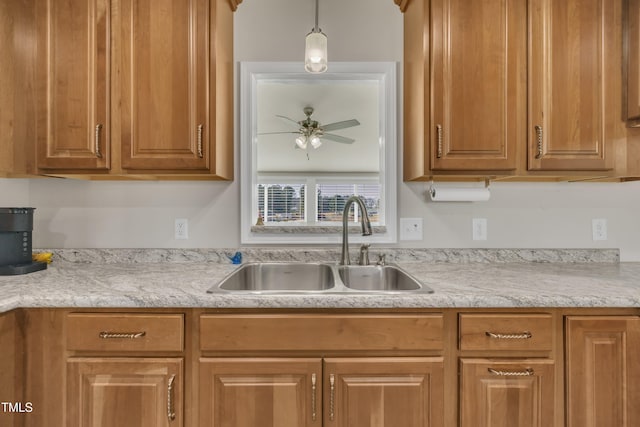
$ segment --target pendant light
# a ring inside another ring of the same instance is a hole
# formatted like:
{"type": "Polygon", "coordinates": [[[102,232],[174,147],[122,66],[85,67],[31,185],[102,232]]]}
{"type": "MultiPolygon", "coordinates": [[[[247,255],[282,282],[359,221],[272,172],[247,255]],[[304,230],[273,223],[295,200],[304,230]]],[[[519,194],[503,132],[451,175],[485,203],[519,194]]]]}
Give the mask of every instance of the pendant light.
{"type": "Polygon", "coordinates": [[[327,36],[318,28],[318,0],[315,0],[315,26],[310,33],[307,34],[305,42],[305,71],[312,73],[324,73],[327,69],[327,36]]]}

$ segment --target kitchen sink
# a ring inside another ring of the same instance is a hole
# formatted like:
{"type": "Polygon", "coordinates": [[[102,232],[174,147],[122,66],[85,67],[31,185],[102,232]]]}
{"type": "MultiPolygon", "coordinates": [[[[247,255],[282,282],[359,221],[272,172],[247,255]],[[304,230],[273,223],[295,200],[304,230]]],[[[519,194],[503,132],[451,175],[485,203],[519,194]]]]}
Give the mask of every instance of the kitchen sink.
{"type": "Polygon", "coordinates": [[[338,266],[339,276],[343,284],[348,288],[352,290],[373,292],[394,293],[409,293],[414,292],[433,293],[433,290],[423,285],[413,277],[397,266],[393,265],[372,265],[366,266],[352,265],[338,266]]]}
{"type": "MultiPolygon", "coordinates": [[[[315,263],[246,263],[225,278],[215,288],[222,291],[249,293],[316,292],[329,290],[335,287],[335,276],[331,265],[315,263]]],[[[211,288],[210,292],[217,290],[211,288]]]]}
{"type": "Polygon", "coordinates": [[[303,293],[307,294],[324,293],[394,293],[398,294],[407,293],[434,293],[431,289],[425,286],[398,266],[394,265],[372,265],[368,266],[350,265],[340,265],[325,263],[309,263],[293,262],[287,263],[268,262],[264,263],[250,263],[244,264],[227,276],[218,284],[206,291],[212,293],[263,294],[303,293]]]}

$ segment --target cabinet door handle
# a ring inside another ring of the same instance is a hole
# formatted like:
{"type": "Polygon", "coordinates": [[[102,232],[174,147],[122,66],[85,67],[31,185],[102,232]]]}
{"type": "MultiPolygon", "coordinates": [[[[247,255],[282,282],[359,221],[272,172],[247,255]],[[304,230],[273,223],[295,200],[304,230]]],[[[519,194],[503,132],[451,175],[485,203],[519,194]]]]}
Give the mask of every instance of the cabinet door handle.
{"type": "Polygon", "coordinates": [[[330,386],[330,396],[329,411],[330,421],[333,421],[335,416],[335,376],[334,374],[330,374],[329,378],[330,386]]]}
{"type": "Polygon", "coordinates": [[[97,124],[95,127],[95,154],[97,158],[102,158],[100,143],[102,124],[97,124]]]}
{"type": "Polygon", "coordinates": [[[312,421],[316,421],[317,413],[316,415],[317,410],[316,403],[316,386],[317,378],[315,373],[313,373],[311,377],[312,392],[311,396],[312,416],[312,421]]]}
{"type": "Polygon", "coordinates": [[[535,126],[535,130],[537,137],[537,152],[535,158],[538,159],[542,158],[543,152],[543,130],[542,126],[538,125],[535,126]]]}
{"type": "Polygon", "coordinates": [[[167,392],[167,416],[170,421],[174,421],[176,416],[175,411],[173,397],[173,388],[175,379],[175,375],[172,375],[168,381],[167,392]]]}
{"type": "Polygon", "coordinates": [[[436,126],[437,147],[437,158],[441,158],[443,153],[443,130],[442,125],[438,124],[436,126]]]}
{"type": "Polygon", "coordinates": [[[145,331],[137,332],[114,332],[104,331],[99,333],[99,337],[103,339],[136,339],[144,337],[147,333],[145,331]]]}
{"type": "Polygon", "coordinates": [[[525,339],[531,339],[532,337],[532,333],[527,331],[520,333],[496,333],[488,331],[487,330],[486,335],[487,336],[496,339],[516,339],[520,340],[525,339]]]}
{"type": "Polygon", "coordinates": [[[534,370],[530,368],[526,368],[525,370],[519,371],[509,371],[497,370],[490,368],[488,368],[488,372],[493,375],[500,376],[533,376],[534,374],[534,370]]]}
{"type": "Polygon", "coordinates": [[[203,158],[203,124],[199,124],[197,127],[197,153],[199,158],[203,158]]]}

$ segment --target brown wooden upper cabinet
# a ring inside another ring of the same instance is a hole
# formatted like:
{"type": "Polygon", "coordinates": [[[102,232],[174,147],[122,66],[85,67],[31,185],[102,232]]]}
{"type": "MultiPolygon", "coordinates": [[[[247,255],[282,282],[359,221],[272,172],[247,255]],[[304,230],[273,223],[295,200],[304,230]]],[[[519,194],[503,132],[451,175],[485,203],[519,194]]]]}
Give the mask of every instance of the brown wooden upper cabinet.
{"type": "Polygon", "coordinates": [[[614,114],[610,96],[614,96],[613,102],[620,102],[620,93],[615,93],[614,79],[620,75],[620,39],[616,32],[620,32],[622,2],[618,0],[532,0],[530,11],[531,30],[529,64],[529,100],[530,104],[528,166],[529,170],[607,170],[613,167],[611,126],[621,119],[614,114]]]}
{"type": "Polygon", "coordinates": [[[40,172],[57,174],[164,175],[202,175],[220,179],[233,179],[232,9],[227,0],[200,0],[175,2],[171,0],[72,0],[64,2],[40,2],[37,10],[38,22],[37,165],[40,172]]]}
{"type": "Polygon", "coordinates": [[[627,67],[626,71],[627,75],[627,101],[626,106],[627,124],[631,127],[640,127],[640,0],[628,0],[626,13],[627,21],[627,50],[626,55],[627,67]]]}
{"type": "Polygon", "coordinates": [[[433,85],[430,138],[432,170],[515,170],[517,163],[518,143],[524,139],[526,122],[526,0],[483,1],[451,0],[431,0],[432,28],[432,75],[433,85]]]}
{"type": "Polygon", "coordinates": [[[534,176],[542,172],[568,175],[578,171],[607,171],[613,168],[613,141],[620,132],[620,87],[622,0],[504,0],[471,2],[460,0],[415,0],[408,3],[404,17],[405,44],[404,61],[404,180],[421,180],[436,175],[479,175],[534,176]]]}

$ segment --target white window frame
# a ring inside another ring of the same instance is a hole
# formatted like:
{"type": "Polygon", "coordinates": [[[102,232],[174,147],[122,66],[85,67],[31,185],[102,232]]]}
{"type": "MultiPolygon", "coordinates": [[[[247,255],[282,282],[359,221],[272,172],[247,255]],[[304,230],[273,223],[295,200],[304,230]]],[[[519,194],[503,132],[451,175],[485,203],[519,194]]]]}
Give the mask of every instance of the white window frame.
{"type": "MultiPolygon", "coordinates": [[[[385,220],[383,232],[376,232],[371,236],[350,235],[350,242],[383,243],[397,243],[397,237],[397,154],[397,88],[396,71],[398,64],[394,62],[378,62],[332,63],[329,71],[321,76],[304,73],[303,63],[279,62],[240,62],[240,136],[241,198],[241,244],[338,244],[342,237],[338,229],[314,233],[254,232],[251,228],[256,224],[257,200],[257,183],[303,183],[300,179],[292,175],[280,175],[268,174],[258,177],[257,170],[257,86],[258,80],[301,79],[299,80],[323,78],[328,79],[377,79],[380,83],[379,123],[380,145],[380,171],[376,176],[376,182],[381,184],[381,199],[383,206],[380,213],[385,220]]],[[[327,175],[321,178],[323,183],[356,183],[360,180],[365,180],[368,184],[373,182],[370,176],[355,173],[342,176],[335,174],[327,175]]],[[[307,188],[306,207],[306,217],[309,222],[309,207],[310,195],[315,201],[315,189],[307,188]]],[[[330,229],[336,225],[332,223],[330,229]]]]}

